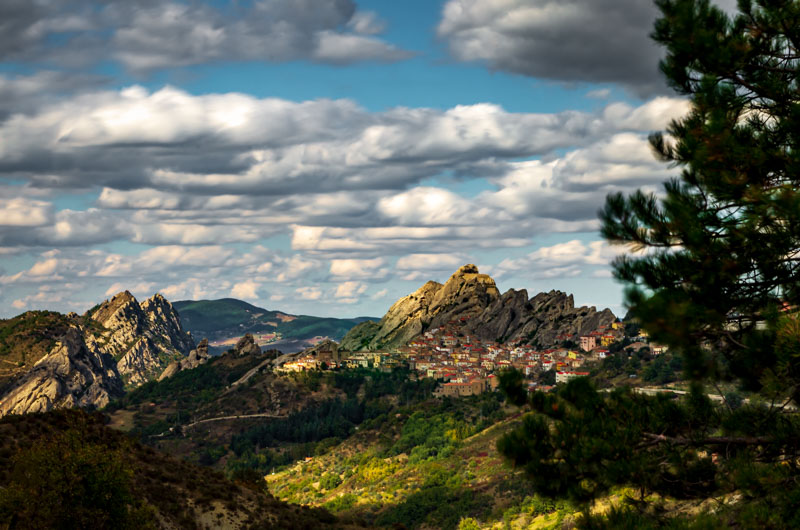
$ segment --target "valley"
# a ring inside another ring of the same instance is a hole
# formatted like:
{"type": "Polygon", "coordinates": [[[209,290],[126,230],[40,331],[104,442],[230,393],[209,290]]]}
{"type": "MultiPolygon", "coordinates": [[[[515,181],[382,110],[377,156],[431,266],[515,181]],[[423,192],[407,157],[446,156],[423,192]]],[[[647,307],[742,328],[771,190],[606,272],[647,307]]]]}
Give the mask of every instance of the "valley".
{"type": "MultiPolygon", "coordinates": [[[[209,339],[197,342],[183,330],[183,319],[210,331],[209,307],[228,308],[215,323],[218,334],[255,330],[267,318],[289,324],[305,319],[282,313],[267,315],[254,307],[228,299],[222,303],[172,304],[162,298],[142,304],[123,292],[82,315],[27,314],[8,321],[2,332],[4,359],[18,370],[6,379],[2,404],[11,423],[33,417],[46,440],[60,439],[57,431],[75,422],[108,423],[108,427],[85,427],[103,440],[128,440],[138,451],[152,451],[185,467],[182,473],[196,478],[212,472],[214,481],[239,484],[247,501],[229,500],[226,511],[185,485],[172,492],[188,503],[168,507],[156,497],[163,477],[131,485],[147,503],[137,517],[175,518],[208,526],[254,527],[256,520],[277,516],[269,526],[303,527],[508,528],[557,528],[577,524],[587,507],[564,496],[546,496],[526,466],[515,466],[504,446],[531,427],[530,407],[542,400],[565,400],[586,381],[606,395],[664,402],[687,395],[680,358],[652,339],[634,321],[622,322],[607,310],[574,306],[573,297],[557,290],[527,298],[525,290],[500,294],[489,276],[479,274],[474,264],[459,268],[443,285],[430,282],[393,305],[381,320],[354,322],[339,343],[326,338],[297,353],[262,348],[251,332],[226,342],[224,351],[213,356],[209,339]],[[134,352],[149,352],[133,343],[174,353],[149,355],[158,360],[128,379],[120,376],[120,363],[134,352]],[[59,416],[61,408],[100,409],[96,417],[59,416]]],[[[636,492],[621,486],[608,488],[592,504],[594,514],[623,508],[636,492]]],[[[650,494],[650,499],[669,507],[678,521],[689,507],[675,498],[650,494]]],[[[735,389],[728,386],[725,395],[714,394],[719,403],[735,399],[735,389]]],[[[311,331],[328,325],[324,319],[312,321],[311,331]]],[[[150,465],[130,461],[139,470],[150,465]]],[[[5,454],[18,454],[20,445],[5,454]]]]}

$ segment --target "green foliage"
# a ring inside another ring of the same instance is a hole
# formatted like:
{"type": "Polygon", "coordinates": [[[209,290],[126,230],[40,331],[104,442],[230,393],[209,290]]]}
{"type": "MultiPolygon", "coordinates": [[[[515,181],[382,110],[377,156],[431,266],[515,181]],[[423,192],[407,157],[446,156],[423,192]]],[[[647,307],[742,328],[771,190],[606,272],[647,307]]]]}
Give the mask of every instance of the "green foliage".
{"type": "Polygon", "coordinates": [[[334,399],[311,405],[287,417],[260,424],[232,437],[230,447],[240,457],[245,451],[274,446],[281,442],[293,442],[298,443],[315,442],[332,437],[344,438],[350,434],[356,426],[364,420],[364,404],[352,399],[345,401],[334,399]]]}
{"type": "Polygon", "coordinates": [[[418,492],[411,495],[404,501],[381,514],[376,521],[377,525],[385,526],[401,524],[409,528],[417,528],[423,525],[429,527],[445,529],[456,529],[463,517],[477,515],[486,511],[491,505],[491,499],[484,494],[478,493],[452,482],[453,473],[439,473],[429,477],[418,492]]]}
{"type": "Polygon", "coordinates": [[[155,522],[148,510],[138,504],[131,492],[132,471],[126,462],[121,449],[115,449],[88,441],[78,424],[61,433],[55,434],[42,442],[18,453],[13,459],[10,481],[0,497],[0,522],[14,528],[155,528],[155,522]]]}
{"type": "Polygon", "coordinates": [[[350,494],[344,494],[328,502],[323,507],[333,513],[339,513],[351,509],[356,503],[357,499],[356,495],[350,494]]]}
{"type": "MultiPolygon", "coordinates": [[[[637,192],[626,198],[620,194],[609,196],[602,214],[604,236],[612,242],[631,245],[651,251],[619,258],[614,264],[615,276],[627,285],[626,298],[632,313],[654,338],[684,355],[686,374],[695,379],[733,377],[751,391],[764,388],[764,377],[779,366],[775,346],[783,302],[796,304],[800,298],[800,153],[797,133],[800,129],[800,99],[798,95],[798,60],[791,52],[800,20],[799,2],[765,0],[740,2],[741,13],[732,19],[706,0],[658,0],[662,14],[652,36],[668,51],[661,67],[672,87],[692,100],[689,114],[671,123],[667,131],[674,142],[657,133],[651,137],[652,146],[662,159],[682,169],[679,177],[666,183],[663,199],[637,192]]],[[[800,367],[795,359],[782,373],[783,389],[800,399],[800,367]]]]}
{"type": "Polygon", "coordinates": [[[666,393],[651,397],[620,388],[608,393],[598,392],[588,378],[578,378],[561,387],[556,394],[532,393],[527,401],[533,412],[524,416],[522,426],[498,440],[498,449],[516,466],[525,470],[536,491],[551,498],[567,498],[585,506],[621,485],[635,488],[642,500],[652,493],[672,498],[704,498],[742,490],[770,505],[779,505],[785,497],[783,488],[794,483],[796,468],[792,465],[773,465],[770,461],[793,462],[800,456],[800,419],[793,415],[774,413],[758,406],[743,404],[737,408],[716,408],[696,384],[684,399],[666,393]]]}
{"type": "Polygon", "coordinates": [[[336,488],[343,482],[338,474],[328,472],[328,473],[323,474],[320,480],[320,487],[326,490],[330,490],[336,488]]]}
{"type": "Polygon", "coordinates": [[[47,353],[55,345],[55,341],[62,336],[71,325],[77,323],[91,327],[100,328],[99,324],[81,319],[74,323],[66,316],[56,312],[48,311],[29,311],[10,319],[0,321],[0,356],[11,362],[32,363],[47,353]]]}

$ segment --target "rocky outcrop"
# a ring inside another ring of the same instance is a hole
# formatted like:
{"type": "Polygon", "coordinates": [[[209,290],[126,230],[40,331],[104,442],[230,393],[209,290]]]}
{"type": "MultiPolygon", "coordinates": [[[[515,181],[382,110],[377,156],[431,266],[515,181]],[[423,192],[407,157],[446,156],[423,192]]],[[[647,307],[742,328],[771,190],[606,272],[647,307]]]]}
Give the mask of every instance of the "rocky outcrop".
{"type": "Polygon", "coordinates": [[[194,347],[194,343],[190,335],[182,329],[179,316],[170,303],[158,293],[140,305],[130,292],[126,291],[116,295],[89,312],[89,316],[103,327],[105,331],[87,336],[87,344],[90,348],[110,355],[117,360],[117,369],[128,387],[136,387],[159,376],[172,360],[182,360],[194,347]]]}
{"type": "Polygon", "coordinates": [[[467,317],[477,315],[490,303],[499,297],[499,293],[494,281],[489,275],[480,274],[476,265],[468,264],[458,269],[445,284],[429,281],[413,293],[397,301],[376,326],[363,325],[357,326],[346,335],[342,342],[342,349],[375,349],[400,346],[429,328],[444,324],[455,318],[467,317]],[[372,331],[376,332],[369,336],[372,331]]]}
{"type": "Polygon", "coordinates": [[[24,374],[8,392],[0,398],[0,416],[8,414],[22,414],[32,412],[42,412],[58,408],[87,407],[102,407],[108,404],[110,400],[123,394],[123,384],[113,359],[110,355],[88,348],[84,340],[83,331],[77,327],[71,327],[47,355],[38,361],[31,370],[24,374]]]}
{"type": "Polygon", "coordinates": [[[512,289],[490,305],[476,318],[468,320],[465,325],[466,331],[484,340],[509,341],[521,341],[541,347],[553,346],[560,341],[559,337],[572,335],[576,337],[590,332],[601,326],[608,326],[617,318],[608,308],[598,312],[595,307],[574,307],[574,296],[555,290],[545,293],[539,293],[528,301],[526,290],[516,291],[512,289]]]}
{"type": "Polygon", "coordinates": [[[236,356],[240,357],[252,355],[261,355],[261,349],[255,342],[253,335],[248,333],[238,340],[231,353],[236,356]]]}
{"type": "Polygon", "coordinates": [[[168,365],[166,369],[159,375],[158,382],[171,377],[181,371],[193,369],[207,362],[209,358],[208,349],[208,339],[203,339],[197,346],[197,348],[191,351],[185,359],[174,361],[168,365]]]}
{"type": "Polygon", "coordinates": [[[615,318],[609,309],[598,312],[594,307],[575,308],[573,296],[559,291],[538,294],[529,300],[526,290],[509,290],[501,296],[493,279],[485,274],[480,274],[476,266],[469,264],[458,269],[445,284],[430,281],[411,294],[397,301],[378,323],[366,322],[354,327],[344,338],[340,347],[345,350],[377,349],[398,347],[429,329],[449,324],[463,327],[465,331],[485,340],[504,342],[518,340],[543,347],[554,345],[560,335],[580,335],[612,322],[615,318]]]}

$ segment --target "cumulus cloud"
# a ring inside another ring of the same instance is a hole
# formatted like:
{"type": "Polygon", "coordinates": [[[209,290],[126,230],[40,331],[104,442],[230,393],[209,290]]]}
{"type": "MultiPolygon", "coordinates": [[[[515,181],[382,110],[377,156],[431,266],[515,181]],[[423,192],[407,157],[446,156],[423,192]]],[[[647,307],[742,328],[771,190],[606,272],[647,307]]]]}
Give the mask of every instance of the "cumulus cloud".
{"type": "MultiPolygon", "coordinates": [[[[233,94],[195,96],[171,87],[153,91],[134,87],[54,99],[31,113],[14,114],[0,122],[0,177],[15,181],[0,190],[0,254],[28,254],[34,260],[16,262],[0,279],[12,291],[3,293],[4,301],[25,300],[33,286],[72,282],[76,286],[71,304],[97,302],[83,296],[89,278],[102,278],[101,292],[112,285],[148,285],[172,299],[235,296],[256,300],[259,293],[289,310],[311,300],[320,305],[372,299],[359,285],[349,296],[338,290],[345,282],[371,284],[400,278],[426,280],[434,273],[448,274],[485,250],[523,248],[541,233],[596,230],[596,213],[608,192],[658,184],[670,173],[649,155],[646,136],[686,110],[686,103],[678,99],[658,98],[638,106],[613,103],[593,112],[515,113],[487,103],[441,110],[398,108],[372,113],[347,100],[295,102],[233,94]],[[61,194],[84,193],[92,189],[97,197],[89,209],[57,209],[61,194]],[[480,180],[482,192],[464,193],[437,183],[442,176],[456,183],[480,180]],[[122,244],[127,251],[96,250],[106,243],[122,244]],[[36,275],[54,259],[52,275],[36,275]],[[270,250],[275,237],[283,251],[270,250]],[[43,255],[56,247],[62,254],[43,255]]],[[[543,269],[543,256],[533,256],[544,275],[574,276],[593,264],[554,263],[543,269]]]]}
{"type": "Polygon", "coordinates": [[[378,38],[386,25],[373,13],[360,11],[352,0],[260,0],[250,3],[221,6],[214,2],[154,2],[146,0],[126,0],[62,2],[48,2],[8,0],[0,5],[0,59],[23,60],[65,64],[87,64],[115,59],[133,72],[147,72],[159,69],[209,63],[221,60],[277,62],[304,60],[335,64],[347,64],[360,61],[397,61],[409,57],[410,53],[378,38]]]}
{"type": "Polygon", "coordinates": [[[604,241],[594,241],[586,243],[576,239],[540,248],[520,258],[502,260],[498,265],[492,268],[492,274],[499,277],[522,275],[534,279],[544,279],[573,277],[587,274],[586,270],[595,269],[590,274],[594,277],[597,267],[606,267],[599,271],[605,275],[611,261],[617,256],[629,250],[623,247],[612,247],[604,241]]]}
{"type": "Polygon", "coordinates": [[[301,300],[318,300],[322,297],[323,293],[321,289],[317,287],[304,286],[298,288],[294,291],[301,300]]]}
{"type": "Polygon", "coordinates": [[[29,227],[34,226],[41,226],[51,223],[53,218],[53,210],[52,205],[48,202],[28,199],[23,197],[18,197],[14,198],[0,198],[0,226],[25,226],[29,227]]]}
{"type": "Polygon", "coordinates": [[[459,255],[447,254],[412,254],[400,257],[396,263],[397,270],[424,271],[453,271],[465,263],[464,258],[459,255]]]}
{"type": "Polygon", "coordinates": [[[330,274],[338,279],[382,279],[386,277],[388,271],[385,259],[379,257],[371,259],[332,259],[330,263],[330,274]]]}
{"type": "Polygon", "coordinates": [[[333,296],[341,303],[356,303],[361,295],[365,293],[368,287],[366,283],[355,281],[349,281],[338,284],[333,296]]]}
{"type": "Polygon", "coordinates": [[[261,297],[258,292],[261,288],[261,284],[252,280],[247,280],[234,284],[231,290],[231,296],[242,299],[249,300],[257,300],[261,297]]]}

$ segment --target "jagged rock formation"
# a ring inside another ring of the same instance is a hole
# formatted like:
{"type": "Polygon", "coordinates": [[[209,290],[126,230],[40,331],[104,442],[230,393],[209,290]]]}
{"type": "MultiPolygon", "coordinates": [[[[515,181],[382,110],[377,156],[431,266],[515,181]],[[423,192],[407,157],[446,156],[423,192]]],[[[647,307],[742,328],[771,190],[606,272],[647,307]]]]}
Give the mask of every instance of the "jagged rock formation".
{"type": "Polygon", "coordinates": [[[253,335],[248,333],[239,339],[231,352],[233,355],[241,357],[251,355],[261,355],[262,352],[260,348],[255,342],[253,335]]]}
{"type": "Polygon", "coordinates": [[[109,355],[87,347],[81,328],[71,327],[56,344],[51,352],[38,361],[31,370],[24,374],[8,392],[0,399],[0,415],[47,411],[57,408],[86,407],[90,406],[103,407],[113,398],[121,396],[123,392],[122,380],[116,368],[113,358],[109,355]]]}
{"type": "Polygon", "coordinates": [[[88,316],[103,326],[105,330],[98,335],[93,334],[86,337],[88,346],[101,352],[110,354],[117,362],[117,368],[127,386],[135,387],[157,377],[171,361],[183,359],[194,347],[192,337],[182,329],[180,318],[170,303],[158,293],[140,305],[130,292],[126,291],[116,295],[88,313],[88,316]]]}
{"type": "Polygon", "coordinates": [[[578,336],[589,333],[599,327],[608,325],[616,319],[615,315],[608,309],[597,312],[595,307],[583,307],[575,308],[573,295],[554,290],[547,293],[539,293],[528,301],[526,289],[516,291],[511,289],[489,305],[478,317],[468,320],[465,325],[466,331],[484,340],[496,340],[502,342],[520,340],[542,347],[551,346],[558,342],[558,336],[574,335],[578,336]]]}
{"type": "Polygon", "coordinates": [[[157,381],[161,381],[170,377],[181,371],[192,369],[205,363],[209,360],[208,347],[208,340],[204,339],[198,344],[196,349],[192,350],[186,358],[181,360],[175,361],[169,364],[159,377],[157,381]]]}
{"type": "Polygon", "coordinates": [[[444,285],[430,281],[413,293],[397,301],[378,323],[366,322],[354,327],[344,338],[340,347],[345,350],[392,348],[400,346],[429,329],[450,323],[463,326],[464,330],[484,340],[501,341],[521,340],[544,347],[553,345],[559,335],[582,334],[611,323],[615,318],[609,309],[599,312],[593,307],[574,308],[574,297],[559,291],[538,294],[529,300],[525,290],[509,290],[501,296],[492,277],[479,273],[476,265],[468,264],[457,270],[444,285]]]}
{"type": "Polygon", "coordinates": [[[395,302],[379,323],[364,323],[354,328],[343,339],[341,347],[348,350],[371,349],[399,346],[428,329],[449,322],[452,318],[477,315],[491,302],[500,295],[493,279],[489,275],[479,273],[476,265],[468,264],[458,269],[444,285],[433,281],[429,281],[413,293],[395,302]]]}

